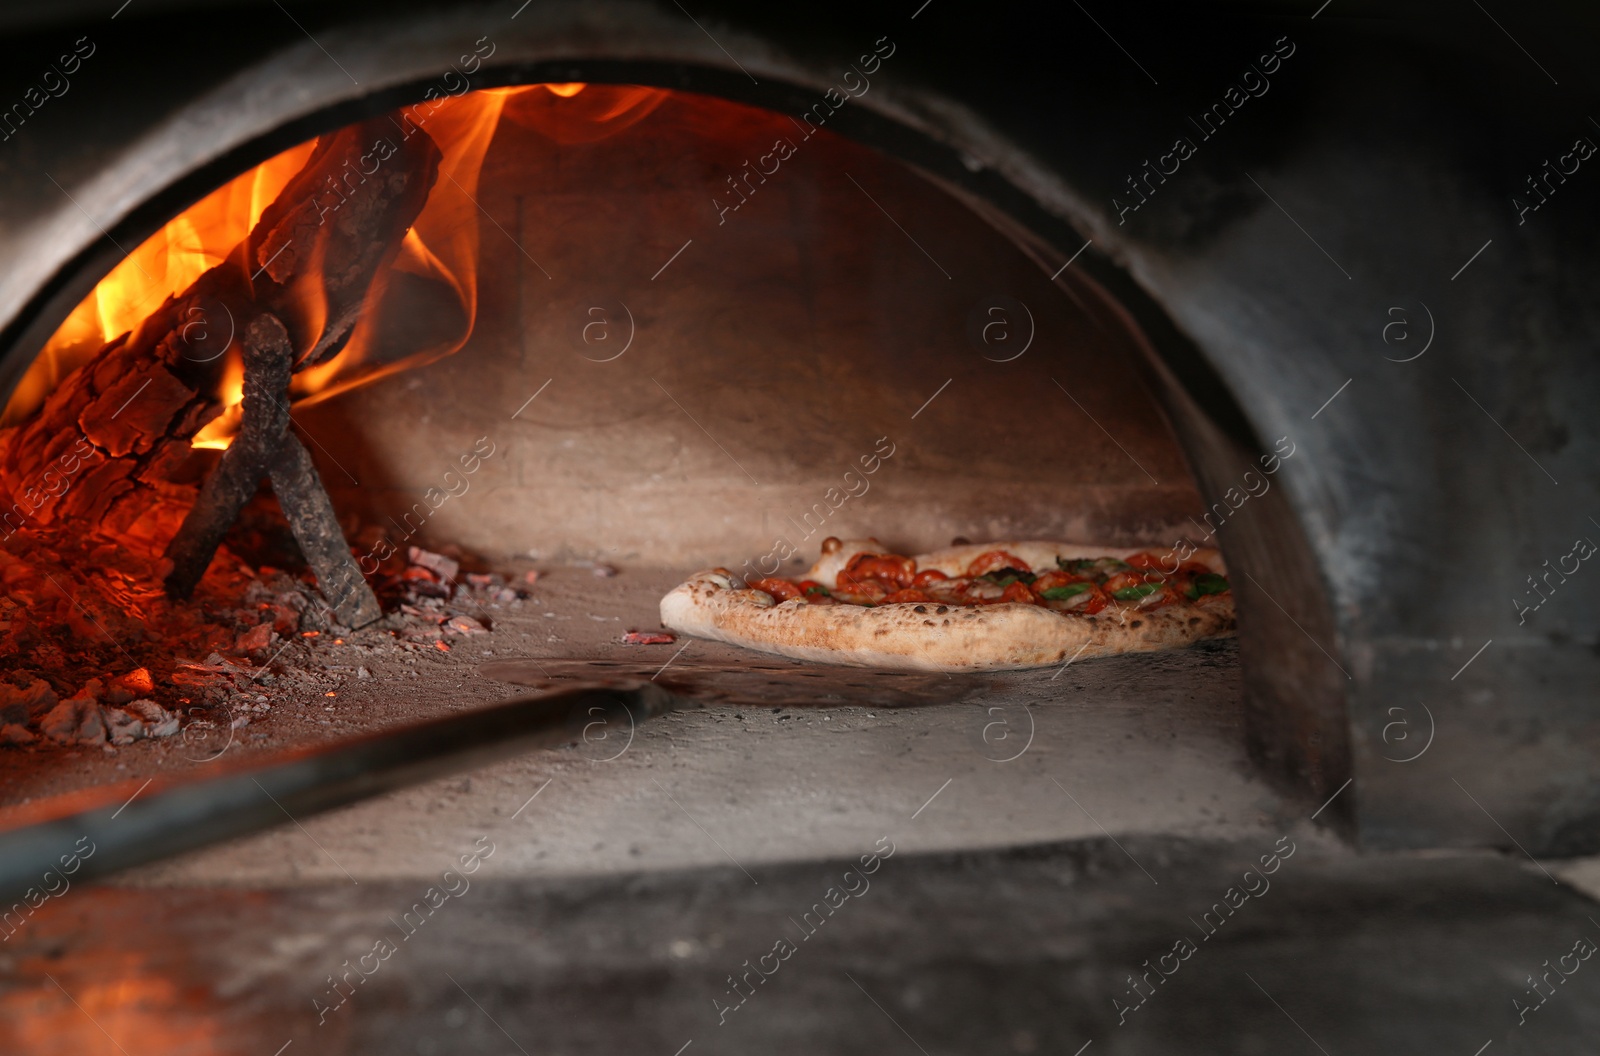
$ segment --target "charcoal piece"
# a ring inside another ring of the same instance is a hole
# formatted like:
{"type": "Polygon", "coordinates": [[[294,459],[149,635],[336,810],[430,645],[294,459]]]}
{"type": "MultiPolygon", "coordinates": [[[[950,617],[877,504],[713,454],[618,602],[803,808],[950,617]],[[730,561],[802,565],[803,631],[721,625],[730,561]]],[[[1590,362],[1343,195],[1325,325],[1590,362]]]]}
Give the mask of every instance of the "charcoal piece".
{"type": "Polygon", "coordinates": [[[316,574],[319,585],[340,622],[351,628],[361,628],[382,618],[382,610],[350,550],[310,455],[292,432],[285,437],[270,471],[271,483],[304,556],[316,574]]]}

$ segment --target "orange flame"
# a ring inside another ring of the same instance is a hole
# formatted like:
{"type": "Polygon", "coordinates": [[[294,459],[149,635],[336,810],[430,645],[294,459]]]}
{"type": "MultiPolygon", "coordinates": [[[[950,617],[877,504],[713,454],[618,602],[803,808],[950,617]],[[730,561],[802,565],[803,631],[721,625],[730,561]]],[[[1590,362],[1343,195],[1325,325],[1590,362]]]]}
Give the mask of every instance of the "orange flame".
{"type": "MultiPolygon", "coordinates": [[[[295,374],[290,390],[297,406],[318,402],[402,370],[431,363],[458,350],[470,337],[476,320],[480,214],[478,182],[485,155],[503,116],[560,144],[594,141],[619,132],[645,117],[666,99],[668,91],[644,87],[564,83],[484,90],[416,104],[396,112],[397,135],[412,125],[434,139],[444,155],[438,180],[391,267],[369,291],[362,316],[344,349],[333,360],[295,374]],[[428,325],[396,324],[420,303],[427,304],[428,325]]],[[[168,297],[181,292],[233,251],[311,154],[315,141],[295,146],[229,182],[174,218],[120,262],[70,314],[46,345],[8,401],[0,427],[30,417],[68,374],[94,358],[104,344],[133,329],[168,297]]],[[[229,349],[217,395],[224,411],[194,435],[194,447],[226,449],[238,426],[244,374],[236,350],[229,349]]],[[[327,308],[319,282],[311,282],[301,305],[311,323],[327,308]]]]}
{"type": "Polygon", "coordinates": [[[223,374],[220,385],[219,397],[224,407],[223,412],[200,428],[191,439],[191,447],[222,450],[228,447],[242,420],[242,408],[244,373],[242,357],[227,354],[223,362],[223,374]]]}
{"type": "Polygon", "coordinates": [[[258,221],[261,213],[307,160],[315,143],[309,142],[286,151],[228,182],[179,215],[125,257],[66,318],[30,367],[9,400],[0,425],[12,425],[33,413],[68,374],[94,357],[105,343],[130,331],[169,296],[183,290],[228,255],[258,221]]]}
{"type": "Polygon", "coordinates": [[[639,86],[622,85],[545,84],[531,89],[518,91],[508,100],[505,116],[515,123],[531,129],[560,144],[591,142],[606,138],[632,126],[655,110],[671,94],[664,90],[639,86]]]}
{"type": "Polygon", "coordinates": [[[479,234],[478,182],[483,161],[508,97],[526,89],[497,89],[477,92],[401,111],[405,119],[432,137],[443,153],[438,179],[421,214],[402,242],[400,252],[389,272],[369,294],[366,310],[344,350],[329,363],[297,373],[290,390],[300,405],[316,403],[395,372],[431,363],[459,349],[469,337],[476,319],[479,234]],[[409,347],[380,337],[383,321],[399,313],[385,310],[385,302],[394,299],[401,303],[418,289],[416,280],[438,285],[455,302],[449,325],[423,338],[421,347],[409,347]]]}

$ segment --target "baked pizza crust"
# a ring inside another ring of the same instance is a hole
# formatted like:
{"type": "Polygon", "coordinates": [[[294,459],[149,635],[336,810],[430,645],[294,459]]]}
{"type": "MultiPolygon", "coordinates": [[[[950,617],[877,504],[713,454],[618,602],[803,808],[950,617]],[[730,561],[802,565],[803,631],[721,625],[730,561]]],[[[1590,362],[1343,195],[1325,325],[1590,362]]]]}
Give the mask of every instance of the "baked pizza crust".
{"type": "MultiPolygon", "coordinates": [[[[1180,648],[1206,638],[1231,636],[1235,622],[1232,594],[1206,595],[1194,602],[1146,610],[1113,606],[1093,616],[1067,615],[1030,604],[948,605],[933,603],[900,603],[870,607],[850,604],[814,605],[798,598],[778,603],[766,592],[738,587],[732,574],[721,568],[700,572],[669,593],[661,602],[662,625],[676,631],[804,660],[859,666],[946,672],[1023,669],[1112,654],[1180,648]]],[[[1054,567],[1055,558],[1124,557],[1145,551],[1033,541],[963,545],[916,557],[917,567],[960,575],[972,559],[990,550],[1004,550],[1038,568],[1054,567]]],[[[849,559],[860,552],[889,552],[874,540],[857,540],[826,550],[807,576],[831,588],[849,559]]],[[[1201,550],[1190,557],[1222,575],[1225,571],[1218,552],[1201,550]]]]}

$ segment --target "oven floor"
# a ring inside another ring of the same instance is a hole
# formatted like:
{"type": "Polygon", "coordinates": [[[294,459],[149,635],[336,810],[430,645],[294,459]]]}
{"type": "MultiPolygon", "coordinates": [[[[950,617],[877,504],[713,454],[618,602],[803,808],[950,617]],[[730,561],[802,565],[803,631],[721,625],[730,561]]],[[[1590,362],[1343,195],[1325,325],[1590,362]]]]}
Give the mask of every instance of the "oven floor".
{"type": "MultiPolygon", "coordinates": [[[[1412,1051],[1466,1052],[1531,1036],[1507,1011],[1527,971],[1587,934],[1600,872],[1593,862],[1543,865],[1491,854],[1359,855],[1316,828],[1311,806],[1281,799],[1252,775],[1242,748],[1239,668],[1234,643],[979,678],[905,676],[790,663],[703,642],[624,648],[621,629],[654,626],[654,601],[677,574],[628,574],[601,581],[578,569],[541,579],[539,602],[489,615],[495,629],[445,653],[365,636],[311,651],[268,690],[270,703],[212,765],[504,699],[534,684],[593,673],[656,672],[706,705],[378,798],[61,893],[23,921],[0,950],[0,1051],[160,1054],[703,1052],[1123,1053],[1312,1051],[1412,1051]],[[1244,870],[1287,853],[1266,879],[1244,870]],[[790,956],[762,960],[783,940],[790,956]]],[[[8,789],[36,795],[195,767],[175,741],[108,754],[9,753],[8,789]]],[[[1567,987],[1532,1021],[1553,1052],[1600,1031],[1595,1004],[1567,987]]]]}
{"type": "Polygon", "coordinates": [[[623,646],[623,631],[658,627],[657,600],[684,571],[630,569],[602,579],[584,567],[559,567],[540,576],[534,597],[517,605],[472,609],[492,633],[453,639],[450,653],[375,632],[295,648],[274,666],[284,672],[259,691],[271,708],[252,712],[219,759],[201,765],[212,746],[179,738],[137,742],[114,753],[44,749],[0,753],[0,795],[9,805],[96,785],[202,769],[499,701],[529,690],[513,683],[635,671],[705,700],[704,708],[669,715],[632,731],[607,731],[569,749],[545,751],[346,809],[144,870],[144,882],[278,883],[436,874],[467,834],[519,825],[501,860],[530,875],[756,863],[847,854],[916,818],[909,846],[924,849],[996,846],[1113,833],[1178,833],[1230,838],[1271,827],[1286,806],[1251,773],[1242,746],[1240,683],[1235,643],[1219,642],[1180,652],[1108,658],[1047,670],[951,678],[799,663],[696,639],[657,646],[623,646]]]}
{"type": "MultiPolygon", "coordinates": [[[[1595,904],[1522,860],[1489,854],[1361,855],[1318,848],[1298,825],[1240,842],[1137,836],[1090,839],[1004,851],[917,855],[907,848],[932,809],[913,822],[897,820],[867,876],[851,858],[751,868],[752,878],[732,866],[587,878],[515,878],[501,868],[540,820],[493,828],[492,852],[471,875],[256,889],[87,887],[49,901],[0,951],[0,1050],[39,1056],[247,1056],[362,1053],[432,1056],[586,1053],[1093,1054],[1224,1054],[1590,1052],[1600,1028],[1600,1004],[1574,940],[1595,941],[1595,904]],[[1564,955],[1576,968],[1530,997],[1526,977],[1564,955]],[[1246,872],[1265,853],[1283,854],[1265,876],[1246,872]]],[[[457,832],[452,851],[471,846],[479,830],[457,832]]]]}

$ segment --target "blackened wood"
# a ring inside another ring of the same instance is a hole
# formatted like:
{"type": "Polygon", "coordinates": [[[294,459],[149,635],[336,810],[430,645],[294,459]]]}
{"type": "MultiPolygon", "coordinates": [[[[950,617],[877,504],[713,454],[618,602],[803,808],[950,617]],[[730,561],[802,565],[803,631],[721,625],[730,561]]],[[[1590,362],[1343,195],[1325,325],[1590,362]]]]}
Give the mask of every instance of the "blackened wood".
{"type": "Polygon", "coordinates": [[[165,553],[173,566],[165,581],[169,597],[187,598],[199,582],[227,531],[256,491],[262,476],[268,476],[302,551],[341,623],[358,628],[381,618],[381,608],[350,553],[334,511],[308,453],[289,429],[288,389],[294,353],[286,329],[274,314],[264,313],[249,322],[240,344],[245,374],[240,427],[165,553]]]}
{"type": "Polygon", "coordinates": [[[304,556],[316,574],[321,589],[341,623],[356,629],[382,618],[382,609],[362,574],[343,535],[334,510],[308,452],[292,432],[284,436],[276,459],[270,469],[271,483],[304,556]]]}
{"type": "Polygon", "coordinates": [[[242,426],[165,552],[172,565],[164,586],[173,598],[191,595],[222,540],[264,475],[271,475],[297,539],[341,622],[358,627],[380,618],[381,610],[349,552],[328,499],[305,450],[288,432],[288,383],[293,370],[324,361],[342,349],[357,321],[375,276],[393,259],[436,181],[442,153],[425,133],[398,136],[394,123],[380,116],[321,137],[309,158],[228,258],[159,306],[132,331],[107,343],[96,357],[66,377],[35,418],[0,437],[0,507],[9,508],[46,466],[45,456],[80,438],[90,446],[93,469],[58,501],[38,507],[31,519],[40,525],[74,519],[116,533],[146,510],[167,467],[180,465],[195,432],[223,409],[215,396],[229,343],[238,342],[246,373],[242,426]]]}
{"type": "Polygon", "coordinates": [[[240,342],[245,374],[240,429],[213,471],[164,554],[173,565],[164,582],[168,594],[172,598],[188,598],[204,574],[222,540],[256,490],[283,445],[289,422],[287,398],[294,354],[287,331],[275,315],[263,314],[249,322],[240,342]]]}
{"type": "Polygon", "coordinates": [[[141,515],[153,500],[173,446],[187,447],[196,431],[223,409],[216,395],[228,341],[263,309],[277,316],[287,329],[298,368],[328,359],[346,342],[375,276],[388,264],[428,199],[442,157],[436,144],[420,129],[403,138],[389,119],[377,117],[323,136],[308,161],[229,257],[153,310],[130,334],[119,335],[61,382],[37,416],[0,435],[0,508],[10,509],[49,466],[47,453],[84,438],[94,449],[89,461],[101,476],[119,482],[109,490],[86,487],[87,478],[29,517],[38,525],[74,521],[115,532],[141,515]]]}
{"type": "Polygon", "coordinates": [[[247,263],[254,300],[284,319],[296,348],[298,369],[327,361],[341,349],[358,321],[374,276],[398,254],[404,236],[421,211],[438,176],[441,152],[427,134],[405,136],[388,116],[378,116],[321,138],[305,165],[269,205],[241,249],[247,263]]]}

